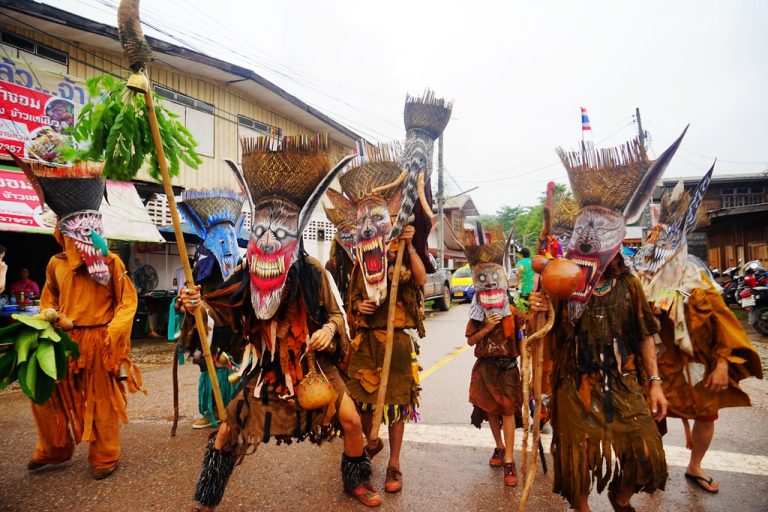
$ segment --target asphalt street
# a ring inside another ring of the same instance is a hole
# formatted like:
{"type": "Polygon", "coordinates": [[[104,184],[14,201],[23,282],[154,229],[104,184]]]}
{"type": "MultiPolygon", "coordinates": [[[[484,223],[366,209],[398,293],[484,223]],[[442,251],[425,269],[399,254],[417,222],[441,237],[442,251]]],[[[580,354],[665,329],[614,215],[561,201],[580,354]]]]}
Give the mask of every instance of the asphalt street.
{"type": "MultiPolygon", "coordinates": [[[[123,427],[123,454],[119,470],[111,477],[99,482],[90,479],[84,444],[78,447],[73,460],[54,470],[29,475],[24,467],[33,452],[36,435],[28,401],[20,391],[0,393],[0,511],[173,511],[190,509],[205,442],[211,430],[192,430],[191,423],[197,416],[197,367],[189,363],[180,367],[181,418],[177,436],[170,438],[172,408],[171,377],[171,344],[156,341],[137,344],[134,358],[142,365],[147,395],[137,394],[129,398],[130,423],[123,427]]],[[[404,489],[399,495],[383,495],[382,511],[516,511],[522,487],[504,487],[501,471],[487,465],[493,445],[489,429],[477,430],[468,423],[471,408],[467,400],[470,371],[475,360],[463,337],[468,307],[460,304],[446,313],[428,313],[427,336],[421,343],[422,384],[421,423],[407,426],[402,458],[404,489]]],[[[682,476],[688,457],[680,421],[672,420],[664,443],[670,474],[666,491],[633,498],[637,512],[661,511],[743,512],[768,511],[768,384],[754,379],[742,383],[753,399],[754,408],[722,410],[715,439],[703,465],[720,484],[720,494],[711,496],[690,485],[682,476]]],[[[309,511],[366,510],[341,492],[339,463],[343,443],[336,439],[319,447],[308,443],[277,446],[272,442],[261,447],[234,471],[220,511],[309,511]]],[[[539,469],[529,511],[567,511],[566,502],[551,493],[551,475],[543,475],[539,469]]],[[[386,464],[386,450],[374,460],[374,483],[382,488],[386,464]]],[[[591,505],[595,512],[611,511],[606,497],[592,494],[591,505]]],[[[767,343],[752,331],[755,343],[767,343]]],[[[523,433],[517,430],[517,445],[523,433]]]]}

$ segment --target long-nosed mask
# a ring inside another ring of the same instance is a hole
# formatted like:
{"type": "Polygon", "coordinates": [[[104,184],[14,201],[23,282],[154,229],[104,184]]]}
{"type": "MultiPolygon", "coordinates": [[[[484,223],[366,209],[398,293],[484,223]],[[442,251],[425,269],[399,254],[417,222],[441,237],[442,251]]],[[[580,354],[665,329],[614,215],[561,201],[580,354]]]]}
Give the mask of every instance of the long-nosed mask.
{"type": "Polygon", "coordinates": [[[392,218],[399,211],[402,198],[402,188],[398,186],[388,186],[397,181],[400,171],[398,163],[399,152],[397,147],[385,146],[372,147],[360,144],[358,149],[360,154],[340,177],[342,193],[332,190],[328,190],[328,198],[335,209],[348,217],[354,214],[355,232],[354,237],[357,262],[361,269],[369,299],[381,304],[387,295],[388,260],[387,255],[388,242],[392,234],[393,226],[392,218]]]}
{"type": "Polygon", "coordinates": [[[289,270],[298,257],[302,233],[321,198],[335,177],[350,160],[352,156],[343,157],[332,169],[328,152],[329,142],[326,136],[307,137],[303,136],[289,136],[278,140],[271,137],[262,137],[243,139],[242,172],[232,161],[227,161],[247,194],[252,208],[251,231],[246,255],[250,271],[250,292],[252,307],[258,319],[267,320],[273,318],[281,303],[289,270]]]}
{"type": "Polygon", "coordinates": [[[41,202],[46,204],[58,215],[58,228],[65,237],[70,240],[84,263],[91,278],[99,284],[107,285],[111,277],[107,264],[108,244],[105,238],[101,214],[98,210],[105,195],[106,181],[101,175],[102,165],[93,163],[80,163],[67,167],[59,167],[32,162],[25,162],[13,155],[15,162],[24,172],[37,194],[41,202]]]}
{"type": "Polygon", "coordinates": [[[626,224],[637,222],[651,196],[654,188],[680,144],[685,132],[655,161],[648,160],[645,149],[638,139],[617,148],[599,149],[584,146],[581,151],[573,152],[558,151],[568,173],[575,199],[580,208],[567,251],[567,257],[581,268],[583,277],[581,285],[569,298],[569,315],[572,323],[579,319],[592,295],[595,285],[600,279],[611,261],[619,251],[626,232],[626,224]]]}
{"type": "MultiPolygon", "coordinates": [[[[185,190],[182,194],[182,201],[178,205],[179,210],[198,236],[203,240],[204,247],[213,254],[221,272],[222,277],[226,280],[237,266],[239,259],[237,236],[241,229],[244,221],[242,210],[245,199],[244,195],[228,190],[212,189],[208,190],[185,190]]],[[[204,279],[204,276],[198,276],[197,279],[204,279]]]]}

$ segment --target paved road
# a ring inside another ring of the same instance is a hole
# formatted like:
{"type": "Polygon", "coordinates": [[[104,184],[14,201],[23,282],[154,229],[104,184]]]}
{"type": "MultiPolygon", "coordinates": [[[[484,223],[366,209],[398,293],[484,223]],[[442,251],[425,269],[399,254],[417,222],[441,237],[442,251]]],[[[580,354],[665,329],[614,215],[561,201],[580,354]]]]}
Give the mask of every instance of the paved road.
{"type": "MultiPolygon", "coordinates": [[[[182,420],[176,438],[169,438],[171,409],[170,346],[158,342],[138,349],[137,356],[144,364],[147,395],[131,396],[129,408],[131,423],[123,428],[123,455],[120,469],[109,479],[97,482],[89,479],[85,446],[79,446],[73,460],[60,469],[35,475],[28,474],[23,467],[34,449],[35,433],[27,399],[19,391],[0,394],[0,510],[17,511],[59,510],[96,511],[169,511],[189,509],[208,431],[193,431],[189,425],[196,416],[197,369],[188,363],[180,368],[182,420]]],[[[384,497],[383,511],[515,511],[521,489],[503,487],[500,471],[486,465],[492,444],[489,429],[477,430],[469,425],[468,382],[473,359],[471,350],[464,349],[463,334],[468,306],[461,305],[446,313],[431,313],[427,321],[428,336],[422,343],[423,388],[421,424],[406,427],[406,443],[402,459],[405,482],[403,494],[384,497]]],[[[720,495],[709,496],[691,487],[682,476],[687,459],[681,427],[677,420],[670,423],[671,432],[665,439],[670,472],[667,492],[635,498],[633,503],[639,512],[663,510],[748,512],[768,510],[768,384],[754,379],[743,384],[755,401],[755,408],[723,411],[714,443],[704,463],[721,485],[720,495]]],[[[305,443],[286,446],[263,445],[235,471],[221,507],[222,511],[365,510],[340,492],[339,461],[342,443],[337,440],[319,447],[305,443]]],[[[529,511],[567,511],[566,503],[551,493],[551,478],[539,472],[529,511]]],[[[374,462],[374,481],[382,486],[386,461],[383,456],[374,462]]],[[[596,512],[610,511],[606,498],[593,496],[591,503],[596,512]]]]}

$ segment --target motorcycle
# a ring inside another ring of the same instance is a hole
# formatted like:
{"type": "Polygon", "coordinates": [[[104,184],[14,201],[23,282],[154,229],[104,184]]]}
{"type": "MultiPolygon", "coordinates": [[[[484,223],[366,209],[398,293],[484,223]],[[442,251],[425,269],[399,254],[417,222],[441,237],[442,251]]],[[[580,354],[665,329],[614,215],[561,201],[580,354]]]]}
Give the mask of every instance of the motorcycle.
{"type": "Polygon", "coordinates": [[[742,308],[749,312],[749,324],[754,326],[756,330],[765,336],[768,336],[768,286],[755,286],[757,287],[743,289],[740,293],[740,304],[742,308]]]}

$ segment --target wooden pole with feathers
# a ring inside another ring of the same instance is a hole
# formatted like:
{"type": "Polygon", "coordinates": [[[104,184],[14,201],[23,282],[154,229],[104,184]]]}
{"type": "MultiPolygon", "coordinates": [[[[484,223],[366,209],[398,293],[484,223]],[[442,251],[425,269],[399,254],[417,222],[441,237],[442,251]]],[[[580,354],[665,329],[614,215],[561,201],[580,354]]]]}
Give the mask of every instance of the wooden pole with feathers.
{"type": "MultiPolygon", "coordinates": [[[[170,179],[166,157],[155,111],[150,83],[146,71],[147,64],[153,60],[153,54],[143,34],[140,23],[139,6],[140,0],[121,0],[118,12],[118,26],[121,43],[132,73],[128,79],[127,87],[133,91],[144,95],[153,142],[157,155],[164,191],[167,198],[181,261],[188,287],[194,287],[194,279],[190,265],[182,230],[180,217],[170,179]]],[[[207,336],[207,331],[202,311],[198,308],[194,314],[195,324],[201,343],[208,373],[210,378],[219,418],[222,422],[226,420],[226,411],[221,394],[207,336]]]]}

